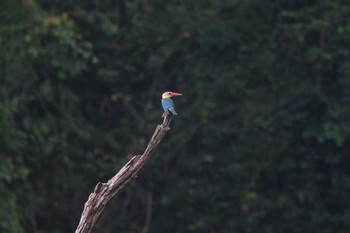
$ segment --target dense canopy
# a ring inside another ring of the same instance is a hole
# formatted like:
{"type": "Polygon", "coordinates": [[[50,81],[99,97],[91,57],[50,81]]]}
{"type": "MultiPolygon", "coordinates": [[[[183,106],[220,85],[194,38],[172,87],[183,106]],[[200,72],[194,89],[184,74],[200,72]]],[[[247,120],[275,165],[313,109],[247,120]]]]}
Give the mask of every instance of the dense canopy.
{"type": "Polygon", "coordinates": [[[94,228],[94,232],[193,233],[213,232],[268,233],[294,232],[343,233],[350,232],[350,10],[350,2],[342,0],[303,0],[289,1],[227,0],[197,1],[153,0],[145,1],[125,0],[87,1],[1,0],[0,5],[0,233],[60,233],[75,232],[84,204],[97,182],[106,182],[134,155],[143,151],[162,115],[161,94],[168,90],[184,93],[175,102],[178,115],[172,120],[171,130],[147,165],[135,180],[110,202],[94,228]]]}

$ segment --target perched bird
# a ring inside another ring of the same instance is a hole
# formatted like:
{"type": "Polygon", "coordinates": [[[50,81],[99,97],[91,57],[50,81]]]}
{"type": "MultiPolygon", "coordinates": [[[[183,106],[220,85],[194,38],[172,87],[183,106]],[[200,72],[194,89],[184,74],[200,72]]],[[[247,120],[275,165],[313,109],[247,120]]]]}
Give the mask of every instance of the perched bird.
{"type": "Polygon", "coordinates": [[[178,93],[167,91],[162,94],[162,98],[161,103],[164,110],[164,112],[170,111],[173,115],[177,115],[177,112],[175,111],[173,99],[172,101],[171,97],[176,96],[180,96],[183,94],[179,93],[178,93]]]}

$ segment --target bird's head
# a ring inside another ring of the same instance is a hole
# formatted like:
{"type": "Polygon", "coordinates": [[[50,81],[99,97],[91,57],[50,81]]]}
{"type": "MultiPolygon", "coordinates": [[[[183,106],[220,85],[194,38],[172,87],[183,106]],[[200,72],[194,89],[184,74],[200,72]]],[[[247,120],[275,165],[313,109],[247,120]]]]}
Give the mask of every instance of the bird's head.
{"type": "Polygon", "coordinates": [[[162,95],[162,99],[174,97],[172,96],[180,96],[183,94],[174,92],[166,91],[168,92],[164,92],[162,95]]]}

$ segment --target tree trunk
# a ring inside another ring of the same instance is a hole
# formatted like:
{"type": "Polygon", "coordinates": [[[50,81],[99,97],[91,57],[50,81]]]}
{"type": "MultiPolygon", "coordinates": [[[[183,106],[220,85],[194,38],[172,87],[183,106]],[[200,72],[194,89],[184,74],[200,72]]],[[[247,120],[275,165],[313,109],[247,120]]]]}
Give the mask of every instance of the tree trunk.
{"type": "Polygon", "coordinates": [[[140,169],[147,161],[152,155],[156,149],[158,145],[163,138],[165,136],[166,132],[170,130],[169,126],[172,116],[169,112],[165,112],[164,116],[163,114],[164,119],[162,124],[157,126],[148,144],[146,149],[142,155],[135,155],[121,168],[119,172],[106,183],[99,182],[96,186],[93,193],[91,193],[84,207],[79,224],[76,229],[75,233],[90,233],[92,228],[100,215],[104,209],[109,200],[114,196],[134,177],[140,169]]]}

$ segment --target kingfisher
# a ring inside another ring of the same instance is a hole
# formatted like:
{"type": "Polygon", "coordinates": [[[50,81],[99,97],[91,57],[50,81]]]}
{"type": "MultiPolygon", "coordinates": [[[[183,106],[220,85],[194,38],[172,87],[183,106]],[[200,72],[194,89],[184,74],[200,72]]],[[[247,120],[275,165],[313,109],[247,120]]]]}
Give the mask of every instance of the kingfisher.
{"type": "Polygon", "coordinates": [[[180,96],[183,94],[169,91],[162,93],[162,98],[161,103],[164,110],[164,112],[170,111],[172,114],[173,115],[177,115],[177,112],[175,111],[173,99],[172,101],[171,97],[176,96],[180,96]]]}

